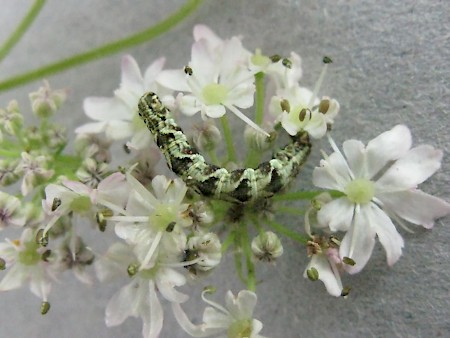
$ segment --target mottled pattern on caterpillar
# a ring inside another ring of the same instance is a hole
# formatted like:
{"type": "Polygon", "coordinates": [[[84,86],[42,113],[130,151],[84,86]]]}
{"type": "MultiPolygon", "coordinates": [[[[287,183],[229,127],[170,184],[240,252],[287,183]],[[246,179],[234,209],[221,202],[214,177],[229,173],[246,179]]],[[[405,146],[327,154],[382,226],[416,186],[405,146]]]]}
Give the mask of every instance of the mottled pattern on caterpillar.
{"type": "Polygon", "coordinates": [[[142,96],[138,104],[139,114],[153,135],[156,143],[164,155],[170,169],[184,180],[186,184],[200,194],[211,198],[240,203],[244,203],[270,197],[282,190],[295,178],[310,152],[311,148],[307,132],[301,132],[292,138],[292,142],[274,154],[272,159],[261,163],[255,168],[238,169],[232,171],[207,163],[204,157],[191,146],[181,128],[175,123],[168,108],[163,105],[155,93],[149,92],[142,96]]]}

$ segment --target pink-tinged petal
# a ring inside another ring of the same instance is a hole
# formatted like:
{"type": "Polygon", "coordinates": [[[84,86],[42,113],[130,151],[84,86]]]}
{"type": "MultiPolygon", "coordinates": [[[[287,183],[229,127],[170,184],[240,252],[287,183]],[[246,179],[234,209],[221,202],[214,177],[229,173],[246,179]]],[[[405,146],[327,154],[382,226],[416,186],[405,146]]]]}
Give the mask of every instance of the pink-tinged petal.
{"type": "Polygon", "coordinates": [[[143,328],[143,336],[146,338],[158,338],[163,326],[163,310],[160,302],[157,296],[155,286],[153,281],[149,281],[149,291],[150,297],[149,301],[150,305],[150,319],[149,323],[146,319],[143,319],[144,323],[143,328]]]}
{"type": "Polygon", "coordinates": [[[108,327],[115,326],[122,324],[127,317],[132,316],[136,316],[137,312],[137,308],[138,304],[135,304],[139,301],[137,298],[137,294],[141,285],[137,286],[135,282],[131,282],[125,286],[120,289],[109,301],[105,311],[105,322],[108,327]]]}
{"type": "Polygon", "coordinates": [[[371,227],[375,229],[377,235],[380,242],[383,246],[386,252],[388,265],[391,266],[397,262],[400,257],[402,253],[402,248],[404,247],[404,243],[403,239],[396,229],[390,218],[379,207],[372,203],[370,203],[370,207],[367,210],[367,216],[369,220],[371,227]]]}
{"type": "Polygon", "coordinates": [[[332,189],[344,192],[347,185],[352,179],[349,172],[346,161],[341,154],[335,152],[330,155],[326,160],[320,160],[320,167],[316,167],[313,172],[313,183],[315,186],[327,189],[332,189]]]}
{"type": "Polygon", "coordinates": [[[157,76],[156,81],[162,86],[168,88],[172,90],[181,91],[191,91],[187,83],[187,79],[188,75],[181,69],[177,69],[175,70],[167,70],[161,71],[159,75],[157,76]]]}
{"type": "Polygon", "coordinates": [[[440,167],[443,154],[442,151],[436,149],[431,146],[426,145],[422,145],[412,149],[404,156],[396,161],[383,175],[376,183],[376,189],[381,192],[387,192],[404,190],[414,188],[435,173],[440,167]]]}
{"type": "Polygon", "coordinates": [[[84,100],[83,105],[84,110],[86,115],[91,118],[98,121],[106,121],[126,119],[130,119],[131,112],[129,108],[122,101],[115,97],[110,98],[104,97],[89,97],[84,100]]]}
{"type": "Polygon", "coordinates": [[[121,88],[125,88],[129,91],[135,92],[139,93],[144,91],[142,74],[136,61],[131,55],[126,55],[122,58],[121,65],[121,88]]]}
{"type": "Polygon", "coordinates": [[[214,48],[219,45],[223,43],[223,40],[216,35],[208,26],[202,24],[198,24],[194,26],[193,32],[194,40],[197,41],[204,39],[208,41],[211,45],[214,48]]]}
{"type": "Polygon", "coordinates": [[[226,101],[227,104],[231,104],[237,107],[244,109],[253,106],[254,102],[254,98],[255,86],[251,83],[244,83],[235,87],[229,92],[228,97],[226,101]]]}
{"type": "Polygon", "coordinates": [[[307,270],[313,267],[317,270],[319,275],[319,279],[323,282],[326,288],[328,293],[332,295],[337,297],[341,296],[343,288],[341,280],[339,273],[335,274],[330,264],[330,263],[325,255],[317,254],[319,255],[313,255],[310,262],[304,272],[304,277],[307,278],[307,270]]]}
{"type": "Polygon", "coordinates": [[[63,185],[74,192],[81,195],[88,195],[92,192],[92,188],[91,188],[80,182],[65,180],[67,181],[63,181],[63,185]]]}
{"type": "Polygon", "coordinates": [[[369,142],[366,148],[367,157],[367,170],[368,178],[372,178],[384,167],[391,161],[395,160],[405,155],[410,148],[412,143],[410,131],[405,125],[398,125],[391,129],[381,134],[369,142]]]}
{"type": "Polygon", "coordinates": [[[367,168],[365,147],[363,143],[357,140],[348,140],[343,143],[343,150],[349,166],[356,178],[370,178],[367,173],[368,169],[367,168]]]}
{"type": "Polygon", "coordinates": [[[376,232],[372,227],[366,213],[367,206],[361,208],[359,212],[355,214],[352,226],[345,235],[340,246],[339,253],[342,260],[345,256],[352,259],[356,262],[354,266],[344,264],[344,269],[352,275],[361,271],[367,263],[374,248],[376,232]]]}
{"type": "Polygon", "coordinates": [[[145,90],[154,90],[156,78],[161,72],[163,68],[165,63],[165,59],[164,57],[160,57],[151,64],[146,70],[144,76],[144,84],[145,90]]]}
{"type": "Polygon", "coordinates": [[[224,106],[222,105],[206,105],[208,106],[204,106],[204,111],[207,116],[213,118],[218,118],[224,116],[226,111],[224,106]]]}
{"type": "Polygon", "coordinates": [[[328,225],[331,231],[346,231],[350,228],[352,221],[355,205],[351,202],[345,197],[341,197],[326,204],[318,211],[317,216],[318,222],[323,225],[328,225]]]}
{"type": "Polygon", "coordinates": [[[412,190],[389,193],[385,193],[377,194],[376,196],[390,212],[392,212],[409,222],[420,225],[428,229],[432,228],[434,224],[434,220],[450,214],[450,204],[441,199],[418,190],[412,188],[412,190]]]}

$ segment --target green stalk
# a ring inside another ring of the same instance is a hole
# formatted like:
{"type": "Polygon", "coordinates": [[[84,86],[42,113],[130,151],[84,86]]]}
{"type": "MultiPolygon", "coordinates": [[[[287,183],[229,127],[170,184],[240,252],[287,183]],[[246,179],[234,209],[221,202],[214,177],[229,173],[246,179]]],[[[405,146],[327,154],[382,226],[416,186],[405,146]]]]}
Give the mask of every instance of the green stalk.
{"type": "Polygon", "coordinates": [[[245,256],[247,269],[247,278],[246,282],[248,290],[252,291],[256,291],[256,284],[255,269],[254,264],[252,260],[252,256],[251,243],[248,232],[248,228],[246,224],[242,223],[240,227],[241,246],[243,250],[245,256]]]}
{"type": "Polygon", "coordinates": [[[267,220],[267,222],[275,231],[284,235],[302,244],[303,244],[307,245],[308,239],[297,233],[278,223],[274,221],[267,220]]]}
{"type": "Polygon", "coordinates": [[[222,126],[222,127],[224,134],[228,156],[228,161],[236,162],[237,158],[232,139],[232,135],[228,120],[226,116],[227,115],[223,115],[220,119],[222,126]]]}
{"type": "Polygon", "coordinates": [[[24,73],[10,78],[0,82],[0,91],[4,91],[42,78],[65,70],[91,61],[97,58],[108,56],[123,50],[150,40],[168,31],[184,19],[200,6],[203,0],[188,0],[180,9],[161,22],[143,31],[124,39],[113,42],[94,49],[84,53],[78,54],[73,56],[29,72],[24,73]]]}
{"type": "MultiPolygon", "coordinates": [[[[305,200],[309,200],[324,192],[325,191],[297,191],[293,192],[289,192],[281,195],[276,195],[272,197],[272,200],[279,201],[286,201],[305,200]]],[[[327,191],[333,198],[340,197],[344,195],[342,192],[336,191],[327,191]]]]}
{"type": "MultiPolygon", "coordinates": [[[[255,74],[255,84],[256,88],[255,97],[255,123],[260,126],[262,124],[264,116],[264,78],[265,74],[262,72],[258,72],[260,73],[255,74]]],[[[261,152],[255,150],[251,148],[250,149],[246,159],[246,167],[255,167],[259,162],[261,152]]]]}
{"type": "Polygon", "coordinates": [[[24,34],[37,16],[42,8],[46,1],[44,0],[36,0],[26,15],[19,24],[15,30],[0,48],[0,63],[10,51],[14,47],[24,34]]]}

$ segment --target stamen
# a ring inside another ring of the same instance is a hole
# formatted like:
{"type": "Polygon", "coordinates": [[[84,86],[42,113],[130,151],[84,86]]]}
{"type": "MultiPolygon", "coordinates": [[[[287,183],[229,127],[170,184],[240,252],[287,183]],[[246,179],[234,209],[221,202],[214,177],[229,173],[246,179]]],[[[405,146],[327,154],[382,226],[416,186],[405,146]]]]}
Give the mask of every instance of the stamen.
{"type": "Polygon", "coordinates": [[[193,72],[193,69],[189,66],[185,66],[184,69],[185,74],[189,75],[187,76],[192,76],[193,72]]]}
{"type": "Polygon", "coordinates": [[[317,96],[325,76],[328,66],[332,61],[330,57],[325,56],[323,59],[324,66],[323,67],[320,75],[316,83],[314,88],[313,95],[312,95],[308,106],[311,107],[314,103],[314,101],[317,96]]]}

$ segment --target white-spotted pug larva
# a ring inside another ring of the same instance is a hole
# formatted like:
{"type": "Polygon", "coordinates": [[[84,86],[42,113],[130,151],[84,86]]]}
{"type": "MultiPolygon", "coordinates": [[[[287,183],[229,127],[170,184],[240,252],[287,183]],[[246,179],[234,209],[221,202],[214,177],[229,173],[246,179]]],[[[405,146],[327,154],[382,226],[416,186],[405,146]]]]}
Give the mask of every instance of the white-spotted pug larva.
{"type": "Polygon", "coordinates": [[[156,143],[164,155],[170,169],[184,180],[187,185],[203,196],[233,202],[244,203],[270,197],[282,190],[296,177],[302,165],[306,160],[311,150],[308,133],[302,131],[292,138],[292,142],[274,154],[272,159],[261,163],[255,168],[238,169],[232,171],[207,163],[203,156],[197,152],[195,148],[191,146],[181,128],[175,123],[168,108],[163,105],[155,93],[150,92],[143,95],[138,104],[139,114],[153,135],[156,143]]]}

